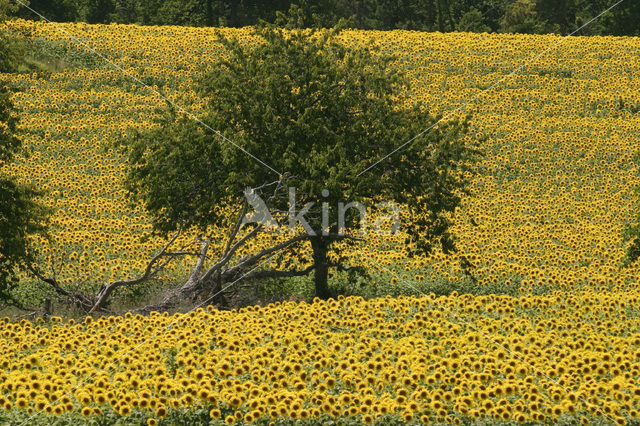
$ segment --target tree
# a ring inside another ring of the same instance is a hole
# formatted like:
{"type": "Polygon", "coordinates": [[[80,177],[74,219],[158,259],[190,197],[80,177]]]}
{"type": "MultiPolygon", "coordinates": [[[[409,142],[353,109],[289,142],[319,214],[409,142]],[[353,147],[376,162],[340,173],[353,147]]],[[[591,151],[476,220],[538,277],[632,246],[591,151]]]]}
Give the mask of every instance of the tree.
{"type": "MultiPolygon", "coordinates": [[[[255,0],[31,0],[31,7],[53,21],[84,21],[92,23],[104,23],[109,22],[165,25],[220,26],[242,27],[256,24],[260,21],[275,22],[278,13],[294,10],[300,11],[302,27],[332,27],[341,19],[348,19],[352,28],[380,30],[399,29],[430,31],[486,31],[487,27],[492,31],[531,33],[553,32],[567,34],[613,4],[616,0],[354,0],[273,0],[269,2],[259,2],[255,0]]],[[[640,1],[625,1],[577,34],[582,35],[638,35],[640,31],[640,1]]],[[[35,18],[29,10],[22,8],[18,16],[28,19],[35,18]]],[[[11,2],[7,0],[1,0],[6,4],[11,2]]]]}
{"type": "MultiPolygon", "coordinates": [[[[359,221],[357,209],[350,209],[346,217],[347,232],[341,232],[338,203],[356,202],[371,205],[372,200],[392,201],[404,206],[414,221],[407,228],[412,236],[411,251],[429,252],[437,243],[453,251],[449,216],[459,204],[477,149],[465,143],[468,122],[443,122],[376,166],[374,170],[358,173],[434,123],[436,119],[428,114],[424,105],[402,106],[409,102],[403,92],[409,82],[389,65],[393,58],[371,53],[369,46],[348,49],[339,40],[339,30],[286,30],[267,25],[253,31],[260,42],[245,43],[219,36],[226,53],[204,71],[197,85],[208,106],[202,120],[212,129],[219,129],[226,140],[183,114],[170,111],[154,130],[138,133],[125,142],[129,166],[126,186],[136,199],[143,201],[153,220],[154,230],[165,235],[195,226],[205,236],[209,227],[229,222],[218,207],[222,205],[243,206],[222,256],[229,263],[229,248],[241,240],[272,232],[264,220],[241,227],[247,215],[247,194],[258,195],[279,223],[291,220],[291,193],[295,190],[296,215],[306,203],[314,203],[303,216],[308,225],[304,232],[282,233],[269,249],[245,255],[227,281],[232,280],[271,254],[295,248],[311,250],[311,267],[302,267],[304,260],[287,264],[287,269],[262,270],[248,277],[305,275],[313,272],[317,296],[326,298],[331,295],[326,279],[331,268],[350,268],[341,256],[342,243],[357,244],[361,236],[352,230],[359,221]],[[322,206],[330,206],[323,219],[322,206]]],[[[200,289],[212,285],[205,280],[226,275],[221,271],[191,275],[200,289]]]]}
{"type": "MultiPolygon", "coordinates": [[[[10,177],[6,175],[6,167],[12,161],[14,154],[20,150],[21,144],[15,133],[17,120],[10,101],[10,93],[7,87],[0,82],[0,300],[7,301],[11,299],[11,291],[17,282],[17,270],[33,260],[35,254],[30,248],[30,237],[35,234],[44,232],[47,210],[33,200],[39,194],[30,187],[18,184],[10,177]]],[[[12,68],[15,54],[7,52],[7,45],[3,43],[0,47],[0,71],[6,71],[12,68]]]]}
{"type": "Polygon", "coordinates": [[[92,24],[105,24],[109,22],[116,10],[116,5],[113,0],[82,0],[78,11],[74,13],[82,16],[82,20],[92,24]]]}
{"type": "MultiPolygon", "coordinates": [[[[604,28],[603,33],[618,36],[640,36],[640,2],[634,1],[630,2],[624,2],[619,5],[610,12],[602,17],[604,28]]],[[[611,5],[612,1],[605,2],[600,10],[602,10],[606,7],[611,5]]]]}
{"type": "Polygon", "coordinates": [[[508,6],[507,7],[501,21],[500,30],[502,32],[517,33],[524,33],[533,34],[542,32],[543,26],[539,20],[536,11],[536,3],[532,0],[517,0],[508,6]]]}
{"type": "MultiPolygon", "coordinates": [[[[73,0],[58,0],[54,1],[48,0],[30,0],[27,2],[22,2],[27,4],[33,9],[48,19],[55,22],[64,22],[73,21],[79,18],[80,13],[80,9],[82,9],[82,4],[86,0],[81,0],[77,1],[73,0]]],[[[37,20],[41,18],[34,15],[28,8],[20,7],[16,14],[22,18],[30,20],[37,20]]],[[[9,0],[9,4],[13,2],[9,0]]]]}
{"type": "MultiPolygon", "coordinates": [[[[4,31],[0,31],[0,73],[4,73],[13,71],[18,58],[18,49],[11,37],[4,31]]],[[[9,16],[17,11],[18,7],[14,5],[8,0],[0,0],[0,23],[4,22],[9,16]]]]}
{"type": "Polygon", "coordinates": [[[476,9],[472,7],[469,11],[464,14],[461,18],[458,25],[458,30],[464,32],[468,31],[471,32],[490,32],[490,27],[484,24],[482,14],[476,9]]]}
{"type": "MultiPolygon", "coordinates": [[[[18,10],[18,6],[11,1],[9,0],[0,0],[0,22],[2,22],[6,20],[10,14],[14,13],[18,10]]],[[[25,3],[29,4],[29,2],[25,3]]]]}
{"type": "Polygon", "coordinates": [[[584,9],[584,5],[578,5],[575,0],[537,0],[536,5],[536,11],[540,21],[544,23],[544,28],[545,32],[551,32],[563,34],[567,34],[576,29],[576,12],[584,9]]]}
{"type": "MultiPolygon", "coordinates": [[[[626,246],[626,255],[623,263],[628,266],[630,264],[636,261],[640,256],[640,188],[635,188],[636,202],[636,209],[637,213],[634,221],[626,226],[622,236],[623,236],[623,241],[626,246]]],[[[636,154],[633,158],[634,165],[640,165],[640,154],[636,154]]]]}
{"type": "Polygon", "coordinates": [[[451,13],[451,6],[449,0],[436,0],[437,12],[437,27],[440,32],[452,31],[455,27],[451,13]]]}
{"type": "Polygon", "coordinates": [[[198,0],[170,0],[162,3],[162,5],[157,11],[156,19],[155,23],[161,25],[203,26],[207,24],[207,4],[210,1],[198,0]]]}

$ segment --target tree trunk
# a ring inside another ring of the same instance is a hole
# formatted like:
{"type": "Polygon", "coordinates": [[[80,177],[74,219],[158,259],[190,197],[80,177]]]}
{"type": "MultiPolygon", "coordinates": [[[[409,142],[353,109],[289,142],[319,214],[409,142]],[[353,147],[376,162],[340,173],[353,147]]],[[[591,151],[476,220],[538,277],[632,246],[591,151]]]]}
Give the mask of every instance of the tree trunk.
{"type": "Polygon", "coordinates": [[[51,300],[52,299],[49,298],[45,299],[43,309],[43,318],[45,319],[49,319],[52,313],[51,304],[51,300]]]}
{"type": "Polygon", "coordinates": [[[445,4],[444,6],[445,1],[443,0],[437,0],[437,7],[438,31],[441,32],[446,32],[445,25],[445,10],[444,12],[445,4]]]}
{"type": "Polygon", "coordinates": [[[233,0],[229,3],[231,3],[230,8],[229,27],[238,27],[238,5],[236,0],[233,0]]]}
{"type": "Polygon", "coordinates": [[[314,272],[314,279],[316,296],[322,299],[328,299],[331,295],[328,286],[328,272],[327,255],[329,244],[329,242],[325,241],[321,238],[311,238],[311,244],[313,252],[313,258],[315,267],[314,272]]]}
{"type": "Polygon", "coordinates": [[[213,277],[213,284],[211,290],[207,299],[211,299],[209,303],[223,307],[228,307],[229,303],[227,299],[224,294],[223,284],[218,274],[213,277]]]}
{"type": "Polygon", "coordinates": [[[214,0],[206,0],[206,21],[205,26],[209,27],[214,26],[218,26],[214,22],[213,8],[212,1],[214,0]]]}

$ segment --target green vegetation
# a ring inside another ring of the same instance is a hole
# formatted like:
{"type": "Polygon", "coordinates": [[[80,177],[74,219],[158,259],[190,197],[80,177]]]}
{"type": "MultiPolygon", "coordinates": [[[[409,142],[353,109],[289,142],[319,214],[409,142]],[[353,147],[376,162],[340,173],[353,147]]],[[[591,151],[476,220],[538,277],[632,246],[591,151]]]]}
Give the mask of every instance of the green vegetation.
{"type": "MultiPolygon", "coordinates": [[[[30,0],[31,7],[53,21],[83,21],[91,23],[131,23],[151,25],[224,26],[238,27],[254,25],[260,21],[275,22],[279,14],[291,11],[298,15],[300,27],[332,27],[341,19],[348,19],[352,27],[363,29],[404,29],[426,31],[466,31],[481,32],[485,31],[568,34],[617,1],[613,0],[435,0],[278,0],[263,2],[248,0],[30,0]]],[[[580,35],[640,35],[640,1],[624,1],[598,22],[581,31],[580,35]]],[[[23,8],[18,15],[27,19],[36,19],[31,12],[23,8]]]]}
{"type": "MultiPolygon", "coordinates": [[[[225,418],[234,414],[233,410],[221,410],[219,419],[210,418],[210,407],[189,408],[169,409],[165,418],[158,419],[153,418],[153,423],[147,423],[150,414],[142,410],[134,410],[128,417],[122,417],[111,409],[98,416],[84,417],[77,411],[60,415],[42,413],[30,414],[20,411],[11,411],[0,414],[0,421],[7,425],[18,426],[27,423],[34,426],[64,426],[82,424],[88,426],[114,425],[119,426],[145,426],[149,424],[168,426],[221,426],[227,424],[225,418]]],[[[236,420],[233,424],[242,425],[250,424],[262,426],[270,425],[279,426],[322,426],[327,425],[354,426],[364,424],[361,416],[344,416],[336,419],[326,413],[317,418],[300,419],[282,418],[274,420],[261,419],[250,423],[242,420],[236,420]]],[[[475,419],[469,416],[461,416],[456,418],[463,424],[471,426],[516,426],[521,425],[552,424],[541,422],[527,421],[523,423],[513,420],[499,420],[489,417],[475,419]]],[[[415,416],[409,420],[398,414],[387,414],[378,417],[370,423],[375,426],[393,426],[416,425],[424,424],[415,416]]],[[[591,415],[586,416],[579,416],[568,414],[563,414],[553,421],[553,425],[566,426],[578,424],[582,418],[589,420],[589,424],[598,425],[608,424],[599,418],[591,415]]],[[[443,426],[449,424],[441,421],[433,421],[428,424],[435,426],[443,426]]],[[[639,424],[632,419],[626,424],[633,425],[639,424]]]]}
{"type": "MultiPolygon", "coordinates": [[[[205,235],[211,227],[228,221],[229,209],[213,209],[209,206],[241,206],[249,188],[264,201],[269,212],[304,211],[305,233],[289,239],[278,253],[310,242],[313,266],[302,270],[305,261],[300,252],[291,253],[281,274],[304,275],[314,271],[316,295],[324,299],[333,296],[326,284],[329,269],[345,267],[338,243],[353,242],[359,236],[353,231],[361,218],[357,208],[348,209],[346,216],[339,213],[341,204],[356,203],[367,206],[382,198],[403,205],[413,219],[405,231],[414,238],[408,246],[413,253],[430,253],[434,245],[442,246],[446,252],[455,250],[450,230],[452,213],[459,206],[478,154],[473,136],[462,139],[470,131],[466,122],[444,121],[435,129],[423,132],[438,120],[427,113],[427,105],[417,104],[410,108],[398,108],[404,101],[401,90],[410,82],[387,65],[395,58],[372,54],[369,49],[347,48],[337,40],[338,30],[287,33],[275,27],[267,26],[256,30],[253,35],[265,41],[251,46],[220,37],[228,55],[211,64],[200,79],[198,90],[207,102],[207,113],[201,118],[210,128],[218,129],[225,138],[205,130],[200,122],[172,111],[168,112],[155,129],[137,134],[125,143],[129,166],[127,186],[131,193],[144,203],[153,220],[156,231],[166,235],[183,228],[198,227],[205,235]],[[384,160],[379,171],[362,173],[377,159],[384,160]],[[410,141],[405,150],[389,156],[401,142],[410,141]],[[296,206],[291,206],[292,189],[296,206]]],[[[264,217],[249,235],[261,232],[260,226],[269,226],[264,217]]],[[[271,253],[268,247],[254,264],[271,253]]],[[[283,225],[288,215],[281,214],[278,222],[283,225]]]]}
{"type": "MultiPolygon", "coordinates": [[[[18,120],[10,99],[10,92],[0,79],[0,300],[5,301],[11,298],[10,291],[18,283],[17,269],[24,266],[33,259],[34,254],[29,248],[30,244],[29,237],[35,233],[40,233],[45,230],[46,210],[33,200],[38,194],[33,188],[16,183],[14,179],[4,173],[3,166],[12,161],[14,155],[21,150],[21,142],[16,135],[16,129],[18,120]]],[[[12,51],[14,45],[4,37],[0,42],[0,72],[5,72],[11,69],[15,60],[16,53],[12,51]]],[[[3,16],[7,6],[0,2],[0,20],[3,16]]]]}

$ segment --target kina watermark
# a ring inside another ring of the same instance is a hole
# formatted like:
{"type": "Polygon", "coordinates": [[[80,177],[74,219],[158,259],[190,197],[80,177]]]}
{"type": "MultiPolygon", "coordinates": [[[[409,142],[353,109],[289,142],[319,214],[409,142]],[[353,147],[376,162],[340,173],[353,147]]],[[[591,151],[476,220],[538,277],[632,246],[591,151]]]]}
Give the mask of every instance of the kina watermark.
{"type": "MultiPolygon", "coordinates": [[[[401,210],[396,203],[387,201],[377,203],[372,206],[368,206],[358,201],[338,201],[336,206],[331,207],[328,202],[306,202],[299,210],[296,195],[296,187],[288,187],[288,209],[285,214],[275,213],[270,210],[262,197],[253,189],[248,188],[244,192],[247,204],[254,210],[243,217],[241,224],[257,223],[269,228],[294,235],[302,230],[311,236],[322,235],[353,235],[357,233],[365,236],[370,232],[383,236],[395,235],[400,230],[401,222],[401,210]],[[348,226],[347,221],[351,224],[357,223],[357,228],[348,226]],[[354,211],[357,215],[357,221],[353,215],[354,211]],[[280,222],[276,220],[276,216],[281,218],[280,222]],[[281,222],[285,222],[284,226],[281,222]]],[[[321,193],[322,198],[330,197],[329,191],[325,189],[321,193]]]]}

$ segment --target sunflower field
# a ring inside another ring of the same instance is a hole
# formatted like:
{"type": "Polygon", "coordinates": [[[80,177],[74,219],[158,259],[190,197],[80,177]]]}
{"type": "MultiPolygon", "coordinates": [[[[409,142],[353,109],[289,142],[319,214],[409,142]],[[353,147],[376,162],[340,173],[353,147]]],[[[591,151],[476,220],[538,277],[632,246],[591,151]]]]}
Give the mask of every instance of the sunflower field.
{"type": "MultiPolygon", "coordinates": [[[[88,424],[285,423],[297,421],[320,424],[467,423],[627,424],[640,422],[640,267],[624,264],[623,230],[636,214],[635,189],[640,186],[640,177],[632,159],[640,149],[640,39],[631,37],[562,37],[547,35],[346,31],[340,36],[347,45],[371,44],[396,57],[394,64],[413,80],[407,95],[431,106],[433,115],[472,116],[473,129],[484,137],[484,155],[468,196],[454,218],[458,254],[410,258],[400,245],[383,251],[377,239],[351,253],[360,263],[387,275],[390,288],[429,280],[465,281],[459,258],[471,262],[478,286],[499,285],[513,289],[509,295],[434,294],[376,298],[346,297],[309,303],[286,302],[227,311],[203,308],[184,314],[159,314],[29,322],[0,319],[0,420],[17,424],[83,422],[88,424]]],[[[212,56],[222,54],[213,29],[122,25],[55,24],[18,20],[3,25],[64,60],[54,71],[3,75],[16,90],[12,100],[21,114],[21,137],[28,152],[15,164],[3,166],[12,177],[45,191],[41,201],[54,209],[51,238],[38,241],[43,265],[55,265],[59,282],[81,289],[98,288],[102,282],[138,275],[163,240],[154,236],[143,206],[131,204],[122,185],[127,168],[113,143],[133,129],[151,129],[166,97],[197,115],[205,106],[193,89],[193,78],[212,56]]],[[[248,29],[221,29],[224,33],[252,44],[248,29]]],[[[168,273],[177,277],[187,274],[188,263],[176,263],[168,273]]]]}

